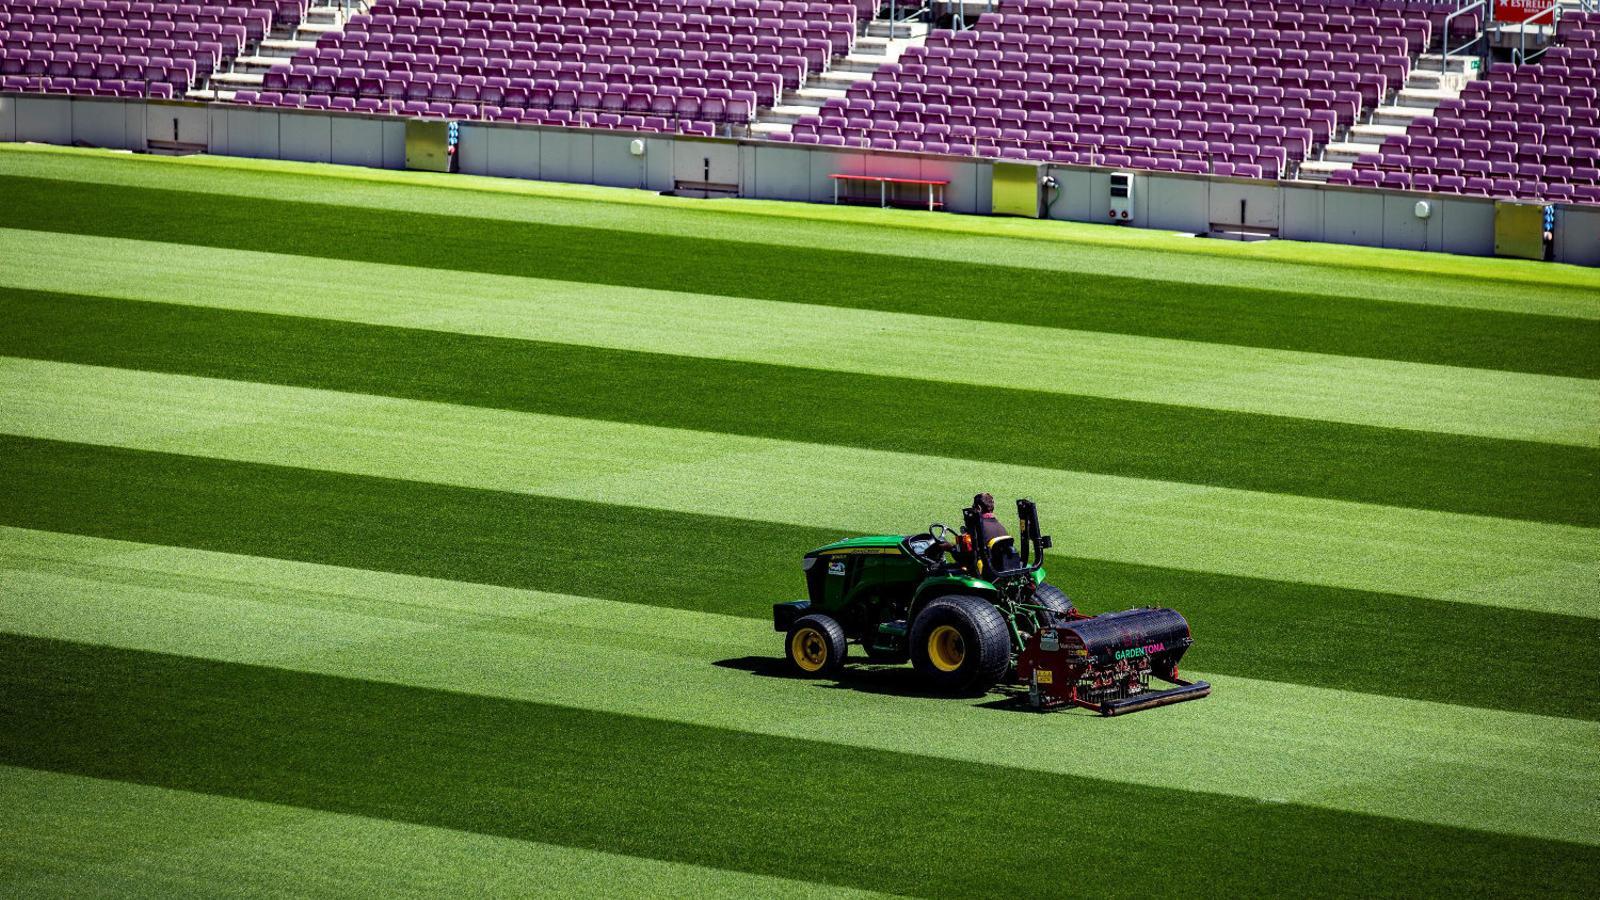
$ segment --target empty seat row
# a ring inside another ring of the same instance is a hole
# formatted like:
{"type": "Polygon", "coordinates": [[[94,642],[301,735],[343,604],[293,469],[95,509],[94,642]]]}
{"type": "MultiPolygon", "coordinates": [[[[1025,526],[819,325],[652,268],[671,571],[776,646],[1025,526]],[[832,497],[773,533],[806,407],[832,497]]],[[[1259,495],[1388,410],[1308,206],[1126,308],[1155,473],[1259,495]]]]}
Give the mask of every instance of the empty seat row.
{"type": "Polygon", "coordinates": [[[615,119],[646,114],[669,121],[674,129],[695,132],[707,125],[750,122],[758,107],[776,105],[784,90],[802,87],[808,77],[854,47],[859,17],[873,6],[830,0],[713,0],[706,2],[643,0],[562,4],[494,3],[477,0],[382,0],[347,25],[268,73],[255,97],[270,96],[274,105],[339,99],[337,108],[361,111],[413,109],[426,116],[471,111],[478,118],[515,117],[529,110],[591,112],[570,122],[601,127],[599,113],[615,119]]]}
{"type": "Polygon", "coordinates": [[[6,77],[6,90],[81,93],[93,96],[130,96],[181,97],[203,77],[266,36],[276,22],[298,22],[306,10],[305,0],[233,0],[229,2],[166,3],[149,0],[0,0],[0,76],[6,77]]]}

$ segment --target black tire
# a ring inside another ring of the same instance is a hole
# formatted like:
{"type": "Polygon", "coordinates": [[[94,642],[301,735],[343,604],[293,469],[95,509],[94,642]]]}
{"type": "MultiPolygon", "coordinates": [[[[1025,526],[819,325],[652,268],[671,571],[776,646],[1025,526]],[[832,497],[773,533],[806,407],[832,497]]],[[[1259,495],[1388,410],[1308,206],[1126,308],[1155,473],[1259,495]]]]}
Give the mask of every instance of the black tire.
{"type": "Polygon", "coordinates": [[[1010,664],[1010,633],[1004,618],[989,600],[967,595],[949,595],[929,601],[916,616],[910,632],[910,649],[913,665],[935,690],[950,693],[975,693],[987,691],[1004,677],[1010,664]]]}
{"type": "Polygon", "coordinates": [[[845,662],[847,651],[846,637],[840,624],[830,616],[818,613],[804,616],[795,621],[788,631],[785,642],[786,654],[790,664],[798,674],[809,677],[830,677],[837,674],[845,662]]]}
{"type": "Polygon", "coordinates": [[[1068,596],[1060,588],[1041,581],[1035,588],[1032,602],[1049,610],[1053,613],[1047,617],[1049,621],[1040,622],[1045,626],[1057,626],[1066,625],[1070,620],[1070,616],[1075,610],[1075,606],[1068,596]]]}

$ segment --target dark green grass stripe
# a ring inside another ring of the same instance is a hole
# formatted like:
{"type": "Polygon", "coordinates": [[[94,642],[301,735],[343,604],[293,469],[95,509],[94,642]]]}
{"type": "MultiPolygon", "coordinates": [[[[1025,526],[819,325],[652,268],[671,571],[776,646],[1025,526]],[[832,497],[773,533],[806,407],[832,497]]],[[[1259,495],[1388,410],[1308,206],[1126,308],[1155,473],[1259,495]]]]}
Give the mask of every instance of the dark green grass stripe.
{"type": "Polygon", "coordinates": [[[1270,492],[1589,526],[1600,525],[1600,450],[1096,398],[515,340],[183,306],[0,289],[0,354],[6,355],[346,391],[476,406],[1230,487],[1270,492]]]}
{"type": "Polygon", "coordinates": [[[22,177],[0,177],[0,225],[21,228],[640,287],[1335,354],[1585,377],[1600,377],[1600,322],[1141,278],[1137,274],[1084,276],[991,265],[950,262],[657,234],[389,211],[22,177]]]}
{"type": "Polygon", "coordinates": [[[1366,896],[1591,895],[1600,888],[1600,849],[1317,809],[1034,772],[345,678],[0,634],[0,762],[37,769],[909,895],[1038,897],[1172,894],[1225,897],[1303,894],[1366,896]]]}
{"type": "MultiPolygon", "coordinates": [[[[44,530],[582,595],[766,620],[772,602],[804,595],[798,556],[841,535],[835,531],[165,454],[0,436],[0,524],[44,530]]],[[[1185,663],[1196,670],[1387,695],[1593,720],[1600,719],[1600,682],[1573,674],[1600,671],[1600,620],[1080,559],[1052,555],[1050,575],[1092,612],[1163,602],[1189,615],[1198,641],[1185,663]]]]}

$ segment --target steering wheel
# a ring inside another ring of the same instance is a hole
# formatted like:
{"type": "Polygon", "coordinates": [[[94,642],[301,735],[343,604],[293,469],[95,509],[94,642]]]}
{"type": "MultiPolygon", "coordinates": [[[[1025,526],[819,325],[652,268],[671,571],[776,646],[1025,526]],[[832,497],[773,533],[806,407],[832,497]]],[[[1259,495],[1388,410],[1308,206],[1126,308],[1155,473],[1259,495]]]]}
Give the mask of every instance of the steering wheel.
{"type": "Polygon", "coordinates": [[[947,526],[941,523],[932,523],[929,527],[929,533],[937,540],[953,545],[957,544],[958,535],[951,529],[947,526]]]}

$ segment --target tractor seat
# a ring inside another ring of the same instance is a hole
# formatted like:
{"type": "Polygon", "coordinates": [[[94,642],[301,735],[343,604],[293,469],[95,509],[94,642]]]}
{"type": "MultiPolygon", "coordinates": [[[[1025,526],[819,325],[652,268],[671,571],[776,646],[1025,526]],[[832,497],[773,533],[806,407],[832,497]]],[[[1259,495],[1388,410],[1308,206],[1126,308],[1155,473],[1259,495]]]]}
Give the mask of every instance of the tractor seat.
{"type": "Polygon", "coordinates": [[[989,558],[997,571],[1004,571],[1020,567],[1023,562],[1015,549],[1014,539],[1010,536],[1000,536],[992,539],[989,544],[989,558]]]}

